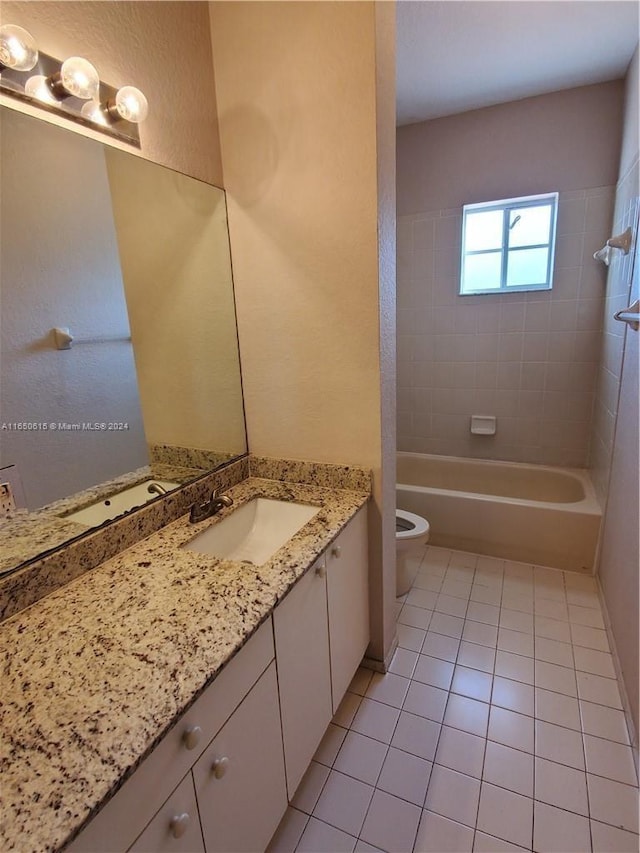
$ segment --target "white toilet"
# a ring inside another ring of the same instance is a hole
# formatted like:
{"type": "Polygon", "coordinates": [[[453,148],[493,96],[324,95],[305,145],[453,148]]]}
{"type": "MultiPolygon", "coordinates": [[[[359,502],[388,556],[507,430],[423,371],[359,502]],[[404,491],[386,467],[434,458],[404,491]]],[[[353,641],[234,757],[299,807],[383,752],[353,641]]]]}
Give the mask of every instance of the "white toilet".
{"type": "Polygon", "coordinates": [[[424,552],[424,547],[428,541],[430,528],[427,520],[422,517],[407,511],[396,509],[396,547],[397,557],[396,580],[396,595],[401,596],[408,592],[416,577],[424,552]]]}

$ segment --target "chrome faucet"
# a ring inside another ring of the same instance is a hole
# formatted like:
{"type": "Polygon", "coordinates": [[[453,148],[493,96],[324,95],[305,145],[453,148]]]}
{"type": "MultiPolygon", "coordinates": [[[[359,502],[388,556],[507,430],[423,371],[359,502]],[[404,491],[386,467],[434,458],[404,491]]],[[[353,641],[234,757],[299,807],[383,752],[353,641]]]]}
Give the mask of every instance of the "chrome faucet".
{"type": "Polygon", "coordinates": [[[234,500],[228,495],[222,495],[218,496],[218,489],[212,491],[210,499],[201,504],[196,503],[191,507],[189,519],[190,523],[197,523],[209,518],[219,512],[222,508],[231,506],[234,500]]]}

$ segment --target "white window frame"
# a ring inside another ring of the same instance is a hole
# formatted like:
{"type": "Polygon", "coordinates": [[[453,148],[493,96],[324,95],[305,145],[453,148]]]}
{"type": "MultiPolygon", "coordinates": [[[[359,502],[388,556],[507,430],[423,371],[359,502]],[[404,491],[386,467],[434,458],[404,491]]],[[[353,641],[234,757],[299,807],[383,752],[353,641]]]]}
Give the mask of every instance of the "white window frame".
{"type": "Polygon", "coordinates": [[[559,192],[464,205],[463,207],[460,280],[459,296],[473,296],[527,291],[552,290],[556,234],[556,229],[559,192]],[[540,206],[541,201],[551,204],[551,212],[548,242],[509,248],[510,229],[509,224],[511,210],[526,207],[540,206]],[[502,235],[502,245],[493,249],[465,251],[467,213],[503,210],[502,235]],[[540,283],[521,285],[507,285],[508,262],[509,252],[538,248],[548,249],[546,281],[540,283]],[[481,290],[464,290],[464,282],[465,260],[466,256],[494,253],[501,252],[501,263],[500,286],[481,290]]]}

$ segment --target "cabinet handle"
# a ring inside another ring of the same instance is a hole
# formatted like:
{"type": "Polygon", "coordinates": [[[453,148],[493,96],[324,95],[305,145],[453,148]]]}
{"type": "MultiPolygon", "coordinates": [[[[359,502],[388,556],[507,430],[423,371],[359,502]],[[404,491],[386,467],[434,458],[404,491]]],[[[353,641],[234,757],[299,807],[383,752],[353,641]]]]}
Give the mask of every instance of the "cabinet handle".
{"type": "Polygon", "coordinates": [[[182,814],[174,816],[170,823],[169,827],[172,837],[178,839],[182,837],[188,829],[190,821],[190,817],[188,813],[182,813],[182,814]]]}
{"type": "Polygon", "coordinates": [[[320,564],[322,565],[317,566],[315,570],[315,573],[318,577],[323,578],[326,576],[326,568],[324,564],[320,564]]]}
{"type": "Polygon", "coordinates": [[[193,726],[189,726],[185,731],[182,739],[185,746],[188,750],[193,750],[198,744],[202,734],[202,730],[200,726],[195,725],[193,726]]]}
{"type": "Polygon", "coordinates": [[[336,545],[331,548],[331,554],[333,557],[337,559],[341,557],[341,547],[338,545],[336,545]]]}
{"type": "Polygon", "coordinates": [[[220,758],[213,761],[211,769],[216,779],[222,779],[226,773],[228,768],[229,762],[229,758],[225,756],[220,758]]]}

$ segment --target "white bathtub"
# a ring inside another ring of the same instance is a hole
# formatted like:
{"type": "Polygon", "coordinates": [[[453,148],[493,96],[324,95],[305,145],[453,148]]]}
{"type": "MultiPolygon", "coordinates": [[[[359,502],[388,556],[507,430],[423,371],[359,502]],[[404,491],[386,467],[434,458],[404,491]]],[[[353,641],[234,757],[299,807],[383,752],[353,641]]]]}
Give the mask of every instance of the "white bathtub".
{"type": "Polygon", "coordinates": [[[397,456],[397,507],[426,517],[431,526],[430,544],[561,569],[589,573],[593,570],[601,517],[601,512],[588,474],[583,470],[400,452],[397,456]]]}

